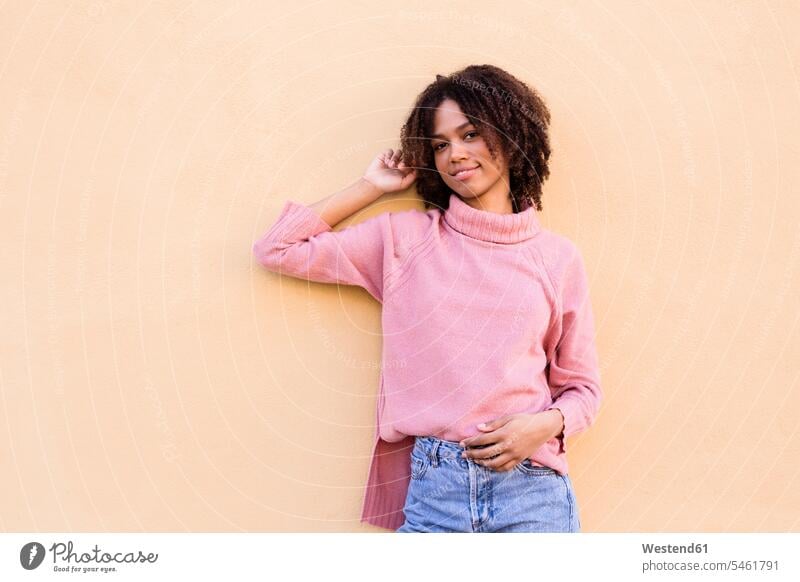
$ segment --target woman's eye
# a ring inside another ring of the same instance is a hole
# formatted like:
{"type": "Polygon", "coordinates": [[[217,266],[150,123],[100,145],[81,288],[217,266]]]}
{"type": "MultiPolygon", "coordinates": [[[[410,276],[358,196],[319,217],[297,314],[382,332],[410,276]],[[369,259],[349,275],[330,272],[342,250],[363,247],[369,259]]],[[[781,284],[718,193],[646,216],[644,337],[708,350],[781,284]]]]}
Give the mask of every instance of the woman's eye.
{"type": "MultiPolygon", "coordinates": [[[[446,141],[440,143],[433,146],[434,151],[439,151],[443,148],[442,147],[447,145],[446,141]]],[[[465,133],[465,138],[470,137],[470,136],[477,137],[479,132],[475,131],[471,131],[466,134],[465,133]]]]}

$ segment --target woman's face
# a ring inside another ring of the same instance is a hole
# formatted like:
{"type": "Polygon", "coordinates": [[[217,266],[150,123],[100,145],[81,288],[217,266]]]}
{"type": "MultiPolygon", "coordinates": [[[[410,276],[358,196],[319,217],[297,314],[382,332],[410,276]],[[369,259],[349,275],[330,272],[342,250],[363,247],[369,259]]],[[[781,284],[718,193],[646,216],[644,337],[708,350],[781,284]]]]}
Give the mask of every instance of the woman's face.
{"type": "Polygon", "coordinates": [[[498,199],[509,198],[509,172],[501,151],[497,151],[497,159],[493,160],[486,143],[476,128],[464,115],[457,102],[451,99],[445,99],[435,111],[433,135],[429,146],[433,148],[436,168],[446,185],[464,199],[477,198],[488,193],[491,197],[497,195],[498,199]],[[459,174],[463,169],[470,169],[459,174]]]}

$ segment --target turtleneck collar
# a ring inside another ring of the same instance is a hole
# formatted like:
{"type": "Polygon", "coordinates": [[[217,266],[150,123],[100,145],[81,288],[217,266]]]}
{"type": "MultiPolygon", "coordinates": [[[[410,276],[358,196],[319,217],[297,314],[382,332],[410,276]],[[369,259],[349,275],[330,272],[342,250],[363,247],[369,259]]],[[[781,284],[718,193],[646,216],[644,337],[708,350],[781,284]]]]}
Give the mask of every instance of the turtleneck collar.
{"type": "Polygon", "coordinates": [[[518,213],[504,214],[476,209],[460,199],[455,193],[451,193],[449,201],[449,207],[445,210],[444,219],[451,227],[461,233],[474,238],[497,243],[511,244],[526,240],[537,234],[541,229],[535,209],[532,205],[518,213]]]}

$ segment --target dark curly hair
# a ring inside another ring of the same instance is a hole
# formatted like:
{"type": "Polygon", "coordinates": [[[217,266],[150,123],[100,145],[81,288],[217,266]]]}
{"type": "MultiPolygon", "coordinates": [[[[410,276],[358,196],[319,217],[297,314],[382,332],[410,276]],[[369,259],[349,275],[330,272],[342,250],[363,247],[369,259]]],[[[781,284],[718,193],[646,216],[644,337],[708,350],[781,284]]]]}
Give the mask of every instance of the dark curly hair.
{"type": "Polygon", "coordinates": [[[401,143],[402,159],[410,167],[419,169],[416,181],[417,190],[424,201],[426,210],[435,207],[443,210],[447,208],[452,191],[444,182],[436,169],[433,149],[430,145],[435,109],[447,98],[457,102],[464,114],[481,132],[494,159],[499,148],[508,162],[512,203],[515,213],[534,206],[541,211],[542,185],[549,175],[548,161],[551,153],[548,132],[550,113],[544,101],[536,91],[507,72],[495,66],[486,64],[468,66],[447,76],[437,75],[435,81],[426,87],[418,97],[411,113],[401,130],[401,143]]]}

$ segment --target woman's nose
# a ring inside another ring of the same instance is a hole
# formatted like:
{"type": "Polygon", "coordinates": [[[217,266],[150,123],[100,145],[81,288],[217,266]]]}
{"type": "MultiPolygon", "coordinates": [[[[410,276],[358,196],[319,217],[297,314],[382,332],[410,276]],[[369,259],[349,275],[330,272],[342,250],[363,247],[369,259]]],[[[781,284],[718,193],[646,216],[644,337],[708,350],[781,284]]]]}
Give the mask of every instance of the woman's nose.
{"type": "Polygon", "coordinates": [[[460,160],[466,158],[466,150],[464,147],[454,143],[451,143],[450,154],[451,152],[451,160],[460,160]]]}

